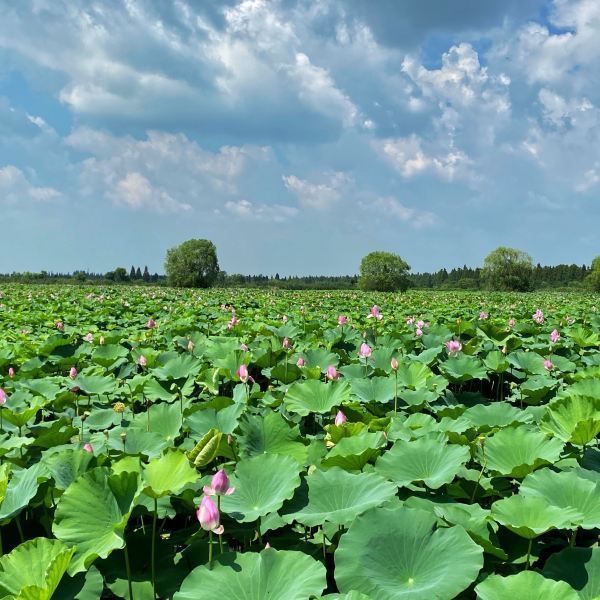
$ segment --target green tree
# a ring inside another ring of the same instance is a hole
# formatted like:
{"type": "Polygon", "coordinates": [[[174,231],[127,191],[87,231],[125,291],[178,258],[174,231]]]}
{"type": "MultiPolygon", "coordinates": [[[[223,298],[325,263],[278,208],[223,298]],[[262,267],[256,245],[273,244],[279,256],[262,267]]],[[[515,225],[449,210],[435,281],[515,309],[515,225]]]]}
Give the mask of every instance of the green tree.
{"type": "Polygon", "coordinates": [[[165,262],[165,269],[169,285],[177,287],[199,287],[204,288],[212,286],[216,281],[219,271],[216,249],[213,243],[204,239],[191,239],[178,246],[168,250],[165,262]]]}
{"type": "Polygon", "coordinates": [[[376,251],[365,256],[361,261],[360,270],[359,287],[364,290],[381,291],[405,291],[409,286],[408,272],[411,268],[400,256],[388,252],[376,251]]]}
{"type": "Polygon", "coordinates": [[[592,262],[591,271],[587,277],[587,281],[592,289],[595,291],[600,291],[600,256],[597,256],[592,262]]]}
{"type": "Polygon", "coordinates": [[[114,274],[114,281],[119,282],[127,281],[130,278],[128,278],[126,269],[122,267],[119,267],[115,269],[114,274]]]}
{"type": "Polygon", "coordinates": [[[145,266],[143,274],[143,279],[145,282],[149,282],[150,280],[150,274],[147,266],[145,266]]]}
{"type": "Polygon", "coordinates": [[[531,289],[533,276],[533,263],[530,255],[520,250],[507,247],[498,247],[485,258],[482,273],[482,277],[487,287],[493,290],[506,291],[527,291],[531,289]]]}

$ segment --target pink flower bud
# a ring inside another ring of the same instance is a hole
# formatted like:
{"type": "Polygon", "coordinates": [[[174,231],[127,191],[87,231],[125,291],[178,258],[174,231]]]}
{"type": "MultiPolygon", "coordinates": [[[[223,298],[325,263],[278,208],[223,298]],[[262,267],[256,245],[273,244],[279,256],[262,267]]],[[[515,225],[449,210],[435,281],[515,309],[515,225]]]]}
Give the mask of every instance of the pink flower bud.
{"type": "Polygon", "coordinates": [[[60,321],[56,323],[56,327],[58,331],[63,332],[64,332],[64,324],[60,321]]]}
{"type": "Polygon", "coordinates": [[[555,329],[551,332],[550,336],[550,340],[552,343],[556,343],[558,342],[560,338],[560,334],[557,329],[555,329]]]}
{"type": "Polygon", "coordinates": [[[235,488],[229,486],[229,480],[225,471],[221,469],[212,477],[210,486],[204,486],[203,490],[205,494],[210,496],[215,495],[221,496],[224,495],[231,495],[235,490],[235,488]]]}
{"type": "Polygon", "coordinates": [[[418,337],[420,337],[424,334],[423,333],[422,329],[418,328],[417,328],[415,332],[415,335],[418,337]]]}
{"type": "Polygon", "coordinates": [[[366,343],[362,343],[360,347],[359,354],[360,358],[368,358],[372,355],[372,351],[371,347],[367,344],[366,343]]]}
{"type": "Polygon", "coordinates": [[[14,378],[15,372],[13,367],[10,367],[8,370],[8,375],[10,379],[14,378]]]}
{"type": "Polygon", "coordinates": [[[220,515],[217,506],[209,496],[203,496],[201,503],[196,513],[199,522],[202,529],[219,534],[223,533],[223,528],[220,524],[220,515]]]}
{"type": "Polygon", "coordinates": [[[344,315],[339,315],[338,318],[338,325],[341,326],[345,325],[347,322],[347,317],[344,315]]]}
{"type": "Polygon", "coordinates": [[[394,357],[392,357],[390,363],[391,369],[395,371],[397,370],[399,365],[398,360],[394,357]]]}
{"type": "Polygon", "coordinates": [[[330,365],[327,369],[326,375],[327,379],[331,380],[332,381],[336,381],[339,379],[340,375],[339,373],[333,365],[330,365]]]}
{"type": "Polygon", "coordinates": [[[146,326],[148,329],[152,329],[156,327],[156,321],[151,318],[147,321],[146,326]]]}
{"type": "Polygon", "coordinates": [[[547,359],[545,359],[543,363],[545,369],[549,371],[553,369],[554,367],[554,366],[551,360],[547,359]]]}
{"type": "Polygon", "coordinates": [[[515,326],[516,322],[517,321],[513,318],[511,318],[508,322],[508,324],[509,328],[513,328],[515,326]]]}
{"type": "Polygon", "coordinates": [[[84,451],[88,452],[89,453],[93,453],[93,446],[89,443],[85,443],[83,447],[84,451]]]}
{"type": "Polygon", "coordinates": [[[83,337],[83,340],[89,343],[93,342],[93,335],[91,332],[87,334],[83,337]]]}
{"type": "Polygon", "coordinates": [[[143,368],[146,367],[147,363],[147,360],[145,356],[144,355],[140,355],[137,362],[139,363],[137,364],[143,368]]]}
{"type": "Polygon", "coordinates": [[[416,323],[416,327],[419,329],[423,329],[425,326],[426,325],[424,321],[420,320],[416,323]]]}
{"type": "Polygon", "coordinates": [[[5,391],[1,388],[0,389],[0,406],[2,406],[6,403],[7,399],[7,395],[5,391]]]}
{"type": "Polygon", "coordinates": [[[288,337],[284,337],[282,344],[283,348],[286,350],[287,350],[291,347],[291,343],[288,337]]]}
{"type": "Polygon", "coordinates": [[[248,369],[246,364],[241,364],[236,373],[236,375],[240,380],[242,383],[246,383],[248,381],[249,377],[248,369]]]}
{"type": "Polygon", "coordinates": [[[78,373],[77,369],[73,366],[70,370],[69,372],[69,376],[71,379],[75,379],[78,375],[78,373]]]}
{"type": "Polygon", "coordinates": [[[305,364],[305,360],[303,357],[299,357],[296,364],[299,368],[302,368],[305,364]]]}
{"type": "Polygon", "coordinates": [[[336,426],[340,426],[347,422],[347,418],[345,414],[340,410],[339,410],[336,415],[334,423],[336,426]]]}
{"type": "Polygon", "coordinates": [[[194,342],[190,339],[191,340],[188,340],[187,348],[189,352],[193,351],[193,350],[195,346],[194,342]]]}

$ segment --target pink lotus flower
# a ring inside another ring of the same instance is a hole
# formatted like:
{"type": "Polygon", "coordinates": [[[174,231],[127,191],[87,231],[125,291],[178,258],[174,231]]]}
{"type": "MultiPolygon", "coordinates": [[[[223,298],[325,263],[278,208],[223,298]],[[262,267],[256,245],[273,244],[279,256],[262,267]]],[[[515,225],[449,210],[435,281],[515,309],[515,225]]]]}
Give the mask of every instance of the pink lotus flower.
{"type": "Polygon", "coordinates": [[[229,486],[229,479],[225,471],[221,469],[212,477],[210,486],[204,486],[203,490],[206,495],[211,496],[216,495],[220,496],[227,495],[231,495],[235,490],[235,488],[229,486]]]}
{"type": "Polygon", "coordinates": [[[426,324],[423,320],[419,320],[418,322],[417,320],[416,327],[419,329],[423,329],[426,325],[426,324]]]}
{"type": "Polygon", "coordinates": [[[236,370],[236,375],[240,380],[243,384],[247,382],[249,378],[249,374],[248,369],[246,364],[241,364],[237,371],[236,370]]]}
{"type": "Polygon", "coordinates": [[[287,323],[288,319],[287,315],[283,315],[282,320],[285,323],[287,323]]]}
{"type": "Polygon", "coordinates": [[[188,339],[187,350],[191,352],[192,352],[195,346],[194,342],[190,339],[189,341],[188,339]]]}
{"type": "Polygon", "coordinates": [[[456,356],[462,349],[462,344],[458,341],[454,340],[450,340],[445,343],[448,353],[451,356],[456,356]]]}
{"type": "Polygon", "coordinates": [[[394,357],[392,357],[390,363],[391,369],[395,371],[397,370],[399,365],[398,360],[394,357]]]}
{"type": "Polygon", "coordinates": [[[414,317],[411,316],[406,319],[406,324],[410,326],[411,325],[413,325],[415,321],[414,317]]]}
{"type": "Polygon", "coordinates": [[[532,319],[538,324],[543,324],[544,322],[544,316],[543,312],[539,309],[538,308],[532,317],[532,319]]]}
{"type": "Polygon", "coordinates": [[[369,318],[375,318],[380,321],[383,317],[380,312],[379,307],[375,305],[371,307],[370,314],[366,317],[369,318]]]}
{"type": "Polygon", "coordinates": [[[336,426],[340,426],[347,422],[347,418],[345,414],[340,410],[339,410],[336,415],[334,423],[336,426]]]}
{"type": "Polygon", "coordinates": [[[338,318],[338,325],[341,326],[345,325],[347,322],[347,317],[344,315],[339,315],[338,318]]]}
{"type": "Polygon", "coordinates": [[[155,328],[156,327],[156,323],[154,319],[150,318],[147,322],[146,324],[146,328],[151,329],[155,328]]]}
{"type": "Polygon", "coordinates": [[[89,343],[93,342],[93,335],[91,332],[87,334],[83,337],[83,340],[89,343]]]}
{"type": "Polygon", "coordinates": [[[513,328],[515,326],[516,322],[517,321],[513,318],[511,318],[508,322],[508,326],[509,328],[513,328]]]}
{"type": "Polygon", "coordinates": [[[93,453],[93,446],[89,443],[85,443],[83,447],[84,451],[88,452],[89,453],[93,453]]]}
{"type": "Polygon", "coordinates": [[[372,353],[372,349],[371,348],[368,344],[364,343],[362,343],[360,347],[359,354],[360,357],[365,359],[371,357],[372,353]]]}
{"type": "Polygon", "coordinates": [[[487,312],[481,311],[479,315],[479,320],[487,320],[489,316],[489,315],[487,312]]]}
{"type": "Polygon", "coordinates": [[[224,529],[222,525],[220,525],[220,515],[217,506],[209,496],[203,496],[199,507],[196,512],[196,515],[202,529],[212,532],[219,535],[223,533],[224,529]]]}
{"type": "Polygon", "coordinates": [[[283,338],[282,347],[286,350],[290,349],[291,345],[291,343],[288,337],[287,336],[283,338]]]}
{"type": "Polygon", "coordinates": [[[417,337],[421,337],[423,334],[423,332],[421,328],[417,328],[415,332],[415,334],[417,337]]]}
{"type": "Polygon", "coordinates": [[[554,329],[550,334],[550,340],[552,343],[556,343],[558,342],[560,338],[560,334],[557,329],[554,329]]]}
{"type": "Polygon", "coordinates": [[[241,345],[240,343],[240,348],[243,352],[247,352],[248,350],[248,346],[246,344],[242,343],[241,345]]]}
{"type": "Polygon", "coordinates": [[[137,364],[143,368],[146,367],[147,363],[147,360],[145,356],[144,355],[140,355],[137,362],[139,363],[137,364]]]}
{"type": "Polygon", "coordinates": [[[305,360],[303,357],[299,357],[296,363],[296,365],[300,368],[302,368],[305,364],[305,360]]]}
{"type": "Polygon", "coordinates": [[[543,363],[544,368],[549,371],[553,369],[554,367],[554,365],[551,360],[547,359],[545,359],[543,363]]]}
{"type": "Polygon", "coordinates": [[[10,379],[14,378],[15,372],[13,367],[9,367],[8,371],[8,375],[10,379]]]}
{"type": "Polygon", "coordinates": [[[327,379],[328,379],[332,381],[336,381],[340,378],[340,374],[333,365],[329,365],[327,369],[326,374],[327,379]]]}
{"type": "Polygon", "coordinates": [[[0,406],[2,406],[6,403],[7,399],[7,395],[5,391],[1,388],[0,389],[0,406]]]}
{"type": "Polygon", "coordinates": [[[70,370],[69,372],[69,376],[71,379],[75,379],[78,375],[78,373],[77,369],[73,366],[70,370]]]}
{"type": "Polygon", "coordinates": [[[56,327],[58,331],[63,332],[64,332],[64,324],[60,321],[56,323],[56,327]]]}

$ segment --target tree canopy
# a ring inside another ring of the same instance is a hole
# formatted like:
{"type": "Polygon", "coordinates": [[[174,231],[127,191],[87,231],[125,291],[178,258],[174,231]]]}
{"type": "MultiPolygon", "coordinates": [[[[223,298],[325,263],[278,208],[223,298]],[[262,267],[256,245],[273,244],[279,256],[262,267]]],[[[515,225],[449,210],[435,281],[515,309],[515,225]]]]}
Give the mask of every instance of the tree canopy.
{"type": "Polygon", "coordinates": [[[482,275],[487,287],[494,290],[503,291],[528,291],[532,287],[533,265],[532,259],[530,255],[520,250],[508,247],[500,246],[485,257],[482,275]]]}
{"type": "Polygon", "coordinates": [[[409,286],[408,273],[411,267],[399,256],[392,253],[380,251],[376,251],[367,255],[361,260],[360,271],[359,287],[364,290],[381,291],[405,291],[409,286]]]}
{"type": "Polygon", "coordinates": [[[168,250],[165,262],[165,270],[169,285],[177,287],[195,287],[206,288],[213,285],[219,275],[219,268],[215,245],[211,241],[204,239],[191,239],[174,248],[168,250]]]}

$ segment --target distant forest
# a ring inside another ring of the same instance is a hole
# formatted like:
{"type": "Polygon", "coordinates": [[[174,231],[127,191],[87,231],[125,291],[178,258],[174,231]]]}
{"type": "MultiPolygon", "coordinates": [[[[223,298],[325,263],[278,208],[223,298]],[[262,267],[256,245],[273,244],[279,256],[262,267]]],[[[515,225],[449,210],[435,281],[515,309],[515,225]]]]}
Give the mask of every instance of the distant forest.
{"type": "MultiPolygon", "coordinates": [[[[84,284],[107,284],[166,285],[165,275],[151,274],[147,267],[142,268],[132,266],[130,270],[120,267],[106,273],[97,273],[78,271],[71,273],[55,273],[43,271],[38,273],[26,272],[22,273],[0,274],[0,283],[11,282],[49,284],[55,283],[84,284]]],[[[295,290],[308,289],[357,289],[358,275],[336,276],[297,276],[228,274],[221,270],[216,286],[221,287],[250,287],[259,288],[270,287],[295,290]]],[[[461,268],[443,269],[433,273],[411,273],[409,277],[413,288],[419,289],[476,290],[483,287],[480,268],[470,268],[465,265],[461,268]]],[[[584,278],[590,273],[591,268],[585,265],[569,265],[543,266],[538,263],[533,270],[533,289],[584,289],[584,278]]]]}

